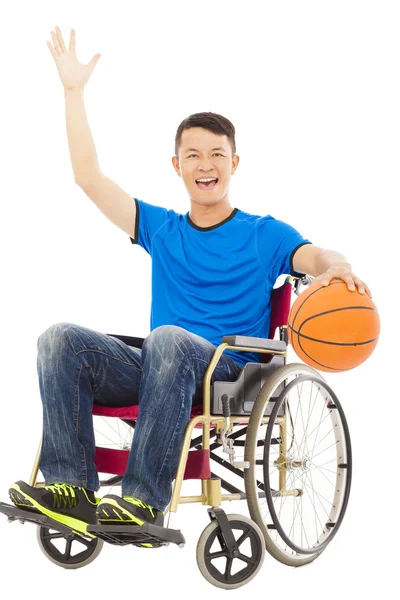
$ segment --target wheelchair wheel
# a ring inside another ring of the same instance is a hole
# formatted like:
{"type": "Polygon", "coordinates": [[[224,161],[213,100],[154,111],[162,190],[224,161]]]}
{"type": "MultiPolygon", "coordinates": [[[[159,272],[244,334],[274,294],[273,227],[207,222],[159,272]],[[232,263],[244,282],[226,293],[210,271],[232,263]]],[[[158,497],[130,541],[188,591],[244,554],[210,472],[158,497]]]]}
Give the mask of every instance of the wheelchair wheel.
{"type": "Polygon", "coordinates": [[[225,589],[234,589],[244,585],[254,578],[262,566],[265,555],[265,548],[263,535],[256,523],[246,516],[234,514],[226,514],[239,549],[239,556],[231,558],[221,535],[221,529],[216,519],[211,522],[203,531],[198,541],[196,555],[199,568],[206,580],[217,587],[225,589]]]}
{"type": "Polygon", "coordinates": [[[250,515],[259,526],[263,534],[268,552],[282,563],[292,566],[301,566],[311,562],[319,556],[337,532],[346,511],[351,483],[352,458],[349,431],[342,407],[334,393],[319,372],[304,364],[287,364],[279,369],[265,382],[256,399],[250,419],[245,445],[245,458],[250,464],[249,469],[245,469],[245,487],[250,515]],[[273,407],[268,424],[262,424],[261,420],[270,401],[273,407]]]}
{"type": "Polygon", "coordinates": [[[103,539],[85,537],[71,533],[71,536],[66,536],[62,533],[56,530],[38,525],[37,530],[37,536],[40,548],[50,561],[59,566],[69,569],[76,569],[87,565],[93,561],[99,554],[103,546],[103,539]]]}

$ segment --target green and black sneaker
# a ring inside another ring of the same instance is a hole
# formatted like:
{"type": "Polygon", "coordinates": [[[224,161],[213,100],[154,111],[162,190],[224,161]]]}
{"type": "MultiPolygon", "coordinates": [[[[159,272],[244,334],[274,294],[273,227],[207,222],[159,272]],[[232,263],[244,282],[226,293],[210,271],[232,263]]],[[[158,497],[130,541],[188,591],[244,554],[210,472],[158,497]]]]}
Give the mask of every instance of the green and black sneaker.
{"type": "Polygon", "coordinates": [[[9,491],[10,498],[16,506],[31,512],[37,512],[45,515],[69,527],[76,533],[82,533],[90,537],[96,537],[86,531],[88,525],[97,523],[96,508],[100,499],[95,497],[93,491],[89,491],[82,487],[74,486],[62,483],[56,483],[42,487],[34,487],[29,485],[22,481],[18,481],[10,486],[9,491]]]}
{"type": "MultiPolygon", "coordinates": [[[[116,495],[108,494],[101,499],[96,510],[99,524],[110,525],[114,524],[127,525],[131,525],[134,527],[139,527],[145,523],[163,527],[164,523],[164,513],[137,498],[130,496],[123,496],[122,498],[116,495]]],[[[134,544],[144,547],[158,547],[164,544],[140,542],[142,543],[134,544]]]]}

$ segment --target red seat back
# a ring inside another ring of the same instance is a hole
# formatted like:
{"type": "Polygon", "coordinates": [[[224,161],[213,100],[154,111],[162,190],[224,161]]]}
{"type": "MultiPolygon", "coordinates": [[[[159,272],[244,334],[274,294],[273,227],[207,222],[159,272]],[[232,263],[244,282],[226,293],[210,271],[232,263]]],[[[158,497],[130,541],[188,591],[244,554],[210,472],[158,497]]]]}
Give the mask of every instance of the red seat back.
{"type": "MultiPolygon", "coordinates": [[[[290,282],[286,282],[279,287],[273,289],[271,295],[270,327],[268,338],[273,340],[277,329],[276,328],[287,325],[290,311],[291,301],[292,286],[290,282]]],[[[260,362],[263,363],[269,362],[271,355],[264,353],[260,353],[260,362]]]]}

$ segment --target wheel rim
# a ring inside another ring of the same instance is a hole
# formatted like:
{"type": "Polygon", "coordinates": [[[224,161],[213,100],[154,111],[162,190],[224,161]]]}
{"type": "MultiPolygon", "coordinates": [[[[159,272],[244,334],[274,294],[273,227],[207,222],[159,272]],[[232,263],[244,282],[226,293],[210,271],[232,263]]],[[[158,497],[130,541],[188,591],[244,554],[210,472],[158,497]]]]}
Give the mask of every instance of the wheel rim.
{"type": "MultiPolygon", "coordinates": [[[[344,459],[342,463],[347,463],[347,469],[342,469],[341,482],[335,489],[339,490],[336,508],[336,517],[333,511],[329,511],[333,523],[336,519],[336,524],[325,538],[330,542],[336,533],[345,513],[350,489],[352,464],[350,438],[346,420],[339,402],[333,392],[319,372],[307,365],[298,363],[286,365],[276,371],[264,384],[256,400],[249,426],[250,432],[247,437],[245,457],[250,463],[250,468],[245,471],[246,494],[248,494],[250,515],[263,532],[267,550],[278,560],[292,566],[307,564],[316,558],[327,544],[307,545],[298,543],[295,551],[281,536],[277,525],[281,524],[285,533],[290,533],[293,541],[293,532],[282,524],[282,513],[277,506],[277,493],[279,498],[280,483],[272,475],[267,486],[264,475],[264,467],[266,459],[276,468],[273,463],[280,455],[278,449],[281,442],[279,426],[275,422],[277,416],[285,418],[283,402],[277,402],[282,391],[291,381],[303,375],[311,376],[315,382],[321,382],[337,406],[337,410],[330,415],[330,419],[336,424],[344,459]],[[267,425],[262,423],[262,417],[269,415],[267,425]],[[275,515],[271,514],[270,505],[275,506],[275,515]]],[[[294,498],[286,496],[286,509],[294,498]]],[[[286,448],[290,449],[290,440],[287,440],[286,448]]]]}
{"type": "Polygon", "coordinates": [[[244,521],[234,520],[228,520],[236,540],[239,554],[233,557],[226,546],[222,537],[219,525],[210,533],[204,549],[204,561],[207,569],[214,579],[222,583],[236,585],[250,578],[256,570],[263,555],[262,550],[263,550],[262,543],[260,536],[251,525],[244,521]],[[222,572],[212,561],[220,560],[219,564],[223,563],[223,559],[226,559],[225,566],[222,572]],[[218,539],[219,549],[212,551],[211,548],[218,539]],[[239,549],[244,546],[247,541],[246,554],[239,549]],[[241,532],[238,538],[235,534],[236,530],[241,532]]]}
{"type": "Polygon", "coordinates": [[[76,565],[87,561],[92,555],[96,549],[99,540],[95,538],[88,538],[73,534],[66,536],[58,531],[44,527],[40,527],[40,541],[43,548],[50,558],[59,563],[65,565],[76,565]]]}
{"type": "Polygon", "coordinates": [[[342,521],[347,506],[351,479],[351,449],[347,425],[340,403],[331,389],[323,380],[311,375],[297,375],[285,388],[277,400],[268,425],[264,446],[263,469],[266,490],[278,490],[275,494],[270,492],[265,495],[272,521],[283,543],[299,554],[312,554],[322,551],[335,535],[342,521]],[[275,417],[283,408],[286,416],[286,426],[275,423],[275,417]],[[282,445],[270,443],[276,437],[286,443],[286,450],[282,453],[282,445]],[[300,495],[284,495],[297,491],[300,495]],[[287,437],[285,442],[279,432],[287,437]],[[286,490],[282,488],[283,479],[286,490]]]}

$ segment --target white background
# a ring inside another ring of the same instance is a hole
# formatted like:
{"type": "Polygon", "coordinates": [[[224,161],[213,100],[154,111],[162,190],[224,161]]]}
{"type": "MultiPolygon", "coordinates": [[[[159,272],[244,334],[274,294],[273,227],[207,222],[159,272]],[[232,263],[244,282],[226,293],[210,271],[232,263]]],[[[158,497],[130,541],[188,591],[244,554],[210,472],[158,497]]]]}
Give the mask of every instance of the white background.
{"type": "MultiPolygon", "coordinates": [[[[381,337],[375,352],[363,365],[344,374],[325,375],[343,404],[352,437],[354,472],[350,502],[340,531],[325,552],[312,564],[299,570],[284,566],[267,554],[262,570],[250,584],[231,593],[296,594],[296,598],[336,598],[348,589],[359,594],[383,594],[394,578],[399,463],[396,439],[398,420],[398,229],[395,217],[399,195],[399,3],[386,1],[286,2],[225,1],[179,2],[85,2],[62,2],[15,2],[2,9],[0,44],[1,76],[0,144],[2,198],[0,224],[2,326],[1,331],[2,407],[0,428],[1,500],[8,502],[8,484],[18,479],[28,480],[41,431],[41,405],[36,368],[36,338],[51,324],[68,321],[100,331],[145,337],[149,333],[151,257],[105,217],[74,182],[66,136],[63,87],[45,40],[52,41],[50,32],[59,24],[68,49],[71,26],[75,28],[78,59],[85,64],[99,51],[102,55],[85,90],[85,104],[102,171],[135,197],[184,213],[191,209],[184,185],[173,169],[174,137],[179,123],[193,112],[214,111],[234,122],[240,165],[231,182],[230,205],[254,214],[270,214],[293,225],[316,245],[340,251],[349,259],[356,274],[370,285],[381,319],[381,337]]],[[[50,563],[38,549],[34,525],[7,524],[5,517],[0,519],[1,593],[10,585],[26,594],[28,583],[42,586],[42,593],[92,593],[97,597],[177,594],[181,597],[217,596],[219,591],[204,580],[196,566],[195,549],[199,535],[209,521],[205,505],[181,505],[175,517],[188,543],[183,550],[173,546],[156,551],[106,546],[94,563],[77,571],[66,571],[50,563]]],[[[225,503],[226,513],[242,510],[225,503]]]]}

